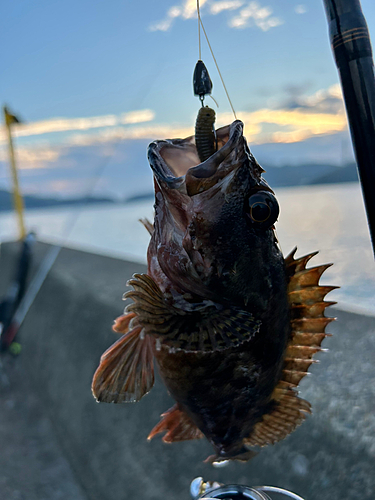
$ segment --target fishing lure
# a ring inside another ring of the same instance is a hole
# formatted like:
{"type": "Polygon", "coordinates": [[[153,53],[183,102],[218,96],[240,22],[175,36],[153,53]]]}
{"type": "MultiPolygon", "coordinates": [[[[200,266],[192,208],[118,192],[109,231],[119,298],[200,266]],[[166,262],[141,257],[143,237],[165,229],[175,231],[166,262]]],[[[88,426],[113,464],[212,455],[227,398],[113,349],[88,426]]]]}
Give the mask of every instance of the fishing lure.
{"type": "Polygon", "coordinates": [[[198,156],[201,162],[203,162],[211,156],[217,149],[217,144],[216,135],[214,127],[215,119],[215,111],[207,106],[204,106],[204,97],[211,94],[213,85],[207,69],[202,60],[198,60],[195,67],[193,77],[193,87],[194,95],[199,96],[202,106],[198,113],[195,126],[195,142],[198,156]]]}
{"type": "Polygon", "coordinates": [[[124,296],[133,301],[115,322],[114,330],[124,335],[103,354],[93,380],[93,394],[99,402],[138,402],[154,385],[154,359],[162,379],[177,404],[165,413],[149,435],[149,440],[159,433],[165,433],[163,440],[169,442],[207,437],[216,452],[207,461],[216,462],[231,459],[248,460],[255,454],[254,448],[272,444],[284,438],[302,422],[310,411],[310,403],[298,397],[297,386],[308,370],[326,335],[325,326],[333,320],[324,316],[324,310],[333,303],[324,301],[325,295],[336,287],[319,285],[320,276],[330,265],[305,268],[314,253],[295,260],[295,250],[284,260],[276,239],[274,224],[278,218],[279,207],[274,193],[262,176],[263,170],[249,150],[243,134],[243,123],[237,120],[230,125],[216,130],[218,149],[201,164],[194,138],[155,141],[149,147],[148,155],[155,182],[155,224],[146,224],[151,236],[148,252],[148,274],[135,274],[128,284],[134,288],[124,296]]]}
{"type": "Polygon", "coordinates": [[[215,118],[215,111],[207,106],[200,108],[196,121],[195,130],[195,142],[198,156],[201,162],[203,162],[209,158],[217,149],[217,144],[214,126],[215,118]]]}

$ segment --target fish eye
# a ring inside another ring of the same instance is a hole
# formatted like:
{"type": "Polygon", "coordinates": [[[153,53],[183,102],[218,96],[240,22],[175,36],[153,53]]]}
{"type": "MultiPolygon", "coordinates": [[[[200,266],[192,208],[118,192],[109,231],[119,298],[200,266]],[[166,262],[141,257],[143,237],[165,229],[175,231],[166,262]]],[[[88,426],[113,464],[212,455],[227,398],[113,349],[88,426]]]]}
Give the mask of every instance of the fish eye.
{"type": "Polygon", "coordinates": [[[279,206],[277,201],[275,197],[272,193],[265,191],[260,191],[255,194],[251,196],[248,201],[249,205],[249,209],[248,215],[251,222],[255,224],[260,228],[266,229],[272,225],[277,219],[279,212],[279,206]]]}

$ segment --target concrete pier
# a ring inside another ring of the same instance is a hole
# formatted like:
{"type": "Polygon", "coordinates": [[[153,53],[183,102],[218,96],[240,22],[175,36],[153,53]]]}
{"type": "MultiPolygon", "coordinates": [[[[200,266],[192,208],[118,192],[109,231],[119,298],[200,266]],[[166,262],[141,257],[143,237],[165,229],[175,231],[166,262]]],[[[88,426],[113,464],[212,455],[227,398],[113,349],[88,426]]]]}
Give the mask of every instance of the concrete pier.
{"type": "MultiPolygon", "coordinates": [[[[145,272],[143,265],[63,248],[20,329],[21,354],[15,359],[8,354],[0,357],[0,443],[0,500],[126,500],[160,500],[189,499],[189,486],[192,479],[202,475],[206,480],[253,485],[267,484],[287,488],[310,500],[371,500],[375,491],[375,318],[332,309],[328,312],[339,319],[328,328],[333,335],[323,345],[331,351],[319,355],[320,364],[312,367],[312,375],[303,379],[300,395],[312,403],[313,413],[302,426],[283,442],[265,449],[248,464],[231,463],[225,468],[216,469],[202,462],[213,451],[205,440],[165,445],[156,437],[150,444],[146,440],[149,431],[159,420],[159,415],[174,404],[158,378],[152,391],[137,404],[115,405],[97,404],[91,395],[90,384],[101,354],[118,337],[110,330],[113,319],[123,312],[124,304],[121,299],[127,279],[135,272],[145,272]]],[[[16,243],[2,244],[0,266],[0,291],[2,295],[10,278],[15,257],[16,243]]],[[[34,273],[49,248],[47,244],[37,243],[34,273]]]]}

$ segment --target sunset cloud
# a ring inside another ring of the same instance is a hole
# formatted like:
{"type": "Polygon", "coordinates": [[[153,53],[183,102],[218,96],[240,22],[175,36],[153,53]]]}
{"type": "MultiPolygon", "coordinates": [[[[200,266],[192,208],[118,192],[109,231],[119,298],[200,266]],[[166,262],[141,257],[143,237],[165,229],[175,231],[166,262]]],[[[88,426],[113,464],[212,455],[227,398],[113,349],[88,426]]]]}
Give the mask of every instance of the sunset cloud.
{"type": "MultiPolygon", "coordinates": [[[[53,162],[55,162],[60,156],[60,148],[44,146],[38,146],[36,147],[18,147],[16,153],[17,164],[20,168],[25,170],[30,169],[38,169],[49,168],[53,162]]],[[[8,163],[9,157],[8,152],[6,148],[2,148],[0,151],[0,162],[8,163]]]]}
{"type": "MultiPolygon", "coordinates": [[[[333,134],[347,129],[347,123],[340,85],[336,84],[326,89],[322,89],[312,94],[299,96],[300,105],[295,105],[292,109],[281,106],[274,108],[264,108],[251,112],[236,111],[237,116],[245,123],[245,134],[249,142],[260,144],[268,142],[300,142],[316,135],[333,134]],[[272,125],[273,131],[268,133],[265,125],[272,125]]],[[[81,134],[74,137],[75,144],[89,144],[99,141],[99,142],[133,139],[145,139],[186,137],[194,134],[193,121],[189,125],[178,123],[169,124],[165,123],[157,123],[127,128],[121,127],[109,128],[93,136],[81,134]]],[[[217,114],[216,128],[221,127],[233,121],[233,115],[229,112],[225,113],[221,112],[217,114]]]]}
{"type": "Polygon", "coordinates": [[[243,116],[244,119],[252,120],[258,124],[266,123],[278,125],[282,127],[286,127],[290,130],[281,130],[272,134],[270,138],[269,142],[299,142],[315,135],[336,133],[345,129],[347,124],[345,113],[335,114],[329,114],[317,113],[301,109],[291,110],[276,110],[262,109],[253,113],[249,113],[249,116],[243,116]]]}
{"type": "MultiPolygon", "coordinates": [[[[13,124],[14,135],[17,137],[26,137],[51,133],[56,132],[63,132],[81,130],[87,130],[97,128],[113,127],[120,125],[133,125],[139,123],[148,122],[153,120],[155,115],[152,110],[147,109],[143,110],[133,111],[117,115],[110,115],[82,118],[58,118],[23,124],[13,124]]],[[[7,139],[6,132],[2,129],[0,132],[0,143],[5,143],[7,139]]]]}
{"type": "MultiPolygon", "coordinates": [[[[246,123],[251,123],[253,127],[257,127],[255,134],[246,131],[247,139],[251,142],[259,144],[269,142],[283,143],[300,142],[317,135],[324,135],[337,133],[347,129],[347,121],[340,84],[336,84],[326,89],[322,89],[310,95],[300,95],[293,106],[282,106],[274,108],[263,108],[253,112],[237,112],[237,117],[246,123]],[[270,133],[265,132],[263,125],[272,125],[276,130],[270,133]]],[[[220,114],[219,123],[223,124],[232,121],[232,113],[220,114]]]]}
{"type": "MultiPolygon", "coordinates": [[[[55,119],[28,125],[30,135],[56,131],[83,131],[79,133],[74,133],[67,137],[55,147],[51,144],[34,147],[19,146],[16,151],[20,169],[45,168],[53,166],[66,148],[77,146],[92,146],[96,144],[108,144],[110,157],[111,146],[119,141],[141,139],[183,138],[194,134],[194,118],[188,123],[160,123],[145,124],[155,116],[151,110],[143,110],[117,116],[109,115],[98,117],[71,120],[55,119]],[[88,128],[99,130],[87,133],[88,128]]],[[[340,85],[336,84],[326,89],[321,89],[309,95],[299,95],[293,105],[280,105],[273,108],[264,108],[251,112],[237,111],[237,117],[245,123],[244,133],[250,144],[279,143],[287,143],[300,142],[315,136],[339,133],[347,129],[347,122],[340,85]]],[[[226,125],[234,120],[231,112],[217,112],[216,128],[226,125]]],[[[7,151],[4,143],[0,153],[0,161],[7,162],[7,151]]],[[[23,136],[27,134],[23,128],[23,136]]]]}
{"type": "MultiPolygon", "coordinates": [[[[194,135],[193,119],[190,124],[174,123],[160,123],[144,126],[126,128],[118,127],[105,130],[93,135],[81,134],[76,134],[69,139],[69,144],[86,146],[98,143],[103,143],[122,140],[147,139],[151,141],[160,138],[185,138],[194,135]]],[[[258,123],[249,120],[245,125],[245,131],[248,137],[255,137],[261,132],[261,128],[258,123]]],[[[220,113],[219,120],[216,125],[217,128],[232,122],[234,118],[232,114],[228,113],[220,113]]],[[[242,115],[246,118],[246,113],[242,115]]]]}

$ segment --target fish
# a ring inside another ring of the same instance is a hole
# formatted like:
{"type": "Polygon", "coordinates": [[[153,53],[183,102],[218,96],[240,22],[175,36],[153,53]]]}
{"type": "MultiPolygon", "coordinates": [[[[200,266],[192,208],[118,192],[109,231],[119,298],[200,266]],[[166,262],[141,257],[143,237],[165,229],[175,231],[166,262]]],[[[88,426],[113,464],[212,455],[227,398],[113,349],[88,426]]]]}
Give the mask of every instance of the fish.
{"type": "Polygon", "coordinates": [[[143,221],[151,236],[147,254],[148,266],[146,274],[134,274],[127,284],[133,288],[123,296],[131,301],[123,315],[116,319],[113,329],[123,335],[103,355],[93,378],[92,391],[97,401],[111,403],[137,402],[153,388],[155,364],[175,405],[163,414],[147,438],[162,434],[165,443],[206,438],[215,452],[206,459],[211,464],[231,460],[248,461],[260,448],[281,441],[299,426],[311,411],[311,404],[298,396],[298,384],[307,375],[315,353],[321,351],[322,340],[328,335],[324,329],[335,318],[325,317],[325,308],[336,303],[323,300],[336,287],[319,285],[320,277],[331,264],[307,268],[307,264],[317,252],[295,259],[296,248],[284,259],[274,228],[279,214],[279,206],[274,192],[263,177],[264,171],[251,152],[243,133],[243,122],[237,121],[216,130],[217,150],[204,161],[200,160],[194,135],[184,139],[156,140],[148,147],[148,156],[154,178],[155,194],[155,222],[143,221]]]}

